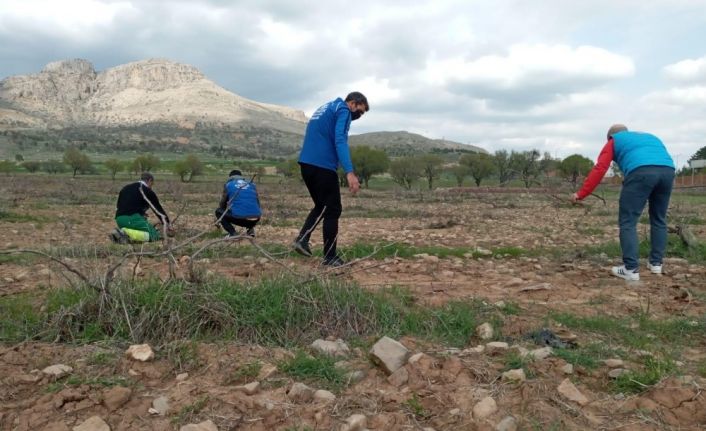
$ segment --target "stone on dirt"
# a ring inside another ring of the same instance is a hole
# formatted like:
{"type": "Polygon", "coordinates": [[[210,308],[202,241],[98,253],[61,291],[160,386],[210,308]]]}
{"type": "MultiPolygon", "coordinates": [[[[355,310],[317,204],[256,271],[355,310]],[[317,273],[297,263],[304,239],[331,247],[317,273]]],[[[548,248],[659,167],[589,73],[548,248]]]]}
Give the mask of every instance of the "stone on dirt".
{"type": "Polygon", "coordinates": [[[288,397],[293,401],[298,402],[308,402],[312,400],[314,394],[314,390],[308,386],[299,382],[295,382],[297,383],[293,383],[291,387],[287,393],[288,397]]]}
{"type": "Polygon", "coordinates": [[[410,354],[409,350],[403,345],[397,341],[386,336],[375,343],[370,352],[372,360],[383,367],[387,374],[391,374],[404,365],[410,354]]]}
{"type": "Polygon", "coordinates": [[[529,352],[528,355],[532,358],[536,360],[541,360],[545,359],[553,354],[553,350],[551,347],[547,346],[542,348],[536,349],[529,352]]]}
{"type": "Polygon", "coordinates": [[[405,367],[400,367],[387,378],[388,382],[394,386],[399,387],[405,385],[408,381],[409,377],[409,373],[405,367]]]}
{"type": "Polygon", "coordinates": [[[336,398],[335,394],[329,391],[320,389],[314,392],[314,399],[318,401],[326,402],[335,400],[336,398]]]}
{"type": "Polygon", "coordinates": [[[329,341],[321,339],[317,339],[311,344],[311,348],[316,351],[323,354],[336,357],[341,356],[347,356],[351,353],[349,347],[343,340],[339,339],[335,341],[329,341]]]}
{"type": "Polygon", "coordinates": [[[500,421],[495,427],[495,431],[517,431],[518,427],[517,420],[512,416],[507,416],[500,421]]]}
{"type": "Polygon", "coordinates": [[[367,417],[362,414],[354,414],[346,419],[346,422],[341,429],[341,431],[361,431],[365,429],[367,425],[367,417]]]}
{"type": "Polygon", "coordinates": [[[476,333],[479,338],[483,340],[487,340],[492,339],[494,335],[494,331],[492,326],[490,323],[486,322],[477,327],[476,329],[476,333]]]}
{"type": "Polygon", "coordinates": [[[57,379],[62,377],[72,372],[73,368],[67,365],[63,364],[56,364],[47,367],[42,370],[44,374],[57,379]]]}
{"type": "Polygon", "coordinates": [[[176,376],[176,380],[180,382],[184,381],[188,379],[189,375],[188,373],[181,373],[176,376]]]}
{"type": "Polygon", "coordinates": [[[257,377],[259,381],[266,380],[269,378],[277,372],[277,367],[273,365],[269,364],[264,364],[261,368],[259,373],[257,377]]]}
{"type": "Polygon", "coordinates": [[[526,380],[526,376],[524,370],[521,368],[515,369],[504,372],[502,375],[503,380],[514,382],[522,382],[526,380]]]}
{"type": "Polygon", "coordinates": [[[256,381],[244,385],[238,386],[237,385],[234,389],[241,392],[245,393],[247,395],[253,395],[257,393],[259,391],[260,387],[260,383],[256,381]]]}
{"type": "Polygon", "coordinates": [[[492,355],[495,354],[507,351],[509,347],[508,343],[504,342],[490,342],[485,345],[485,350],[487,353],[492,355]]]}
{"type": "Polygon", "coordinates": [[[130,398],[132,393],[132,390],[128,388],[120,386],[116,386],[103,392],[103,403],[109,411],[113,412],[124,405],[130,398]]]}
{"type": "Polygon", "coordinates": [[[603,361],[605,365],[610,368],[618,368],[623,367],[624,363],[622,359],[607,359],[603,361]]]}
{"type": "Polygon", "coordinates": [[[366,378],[366,373],[363,371],[359,370],[355,370],[346,374],[345,377],[346,381],[350,384],[354,384],[359,382],[366,378]]]}
{"type": "Polygon", "coordinates": [[[153,406],[149,409],[149,413],[157,415],[164,416],[168,412],[169,408],[169,403],[167,397],[162,396],[153,400],[152,405],[153,406]]]}
{"type": "Polygon", "coordinates": [[[608,373],[608,376],[611,378],[616,379],[622,375],[629,372],[629,370],[621,368],[613,368],[615,369],[611,369],[608,373]]]}
{"type": "Polygon", "coordinates": [[[182,426],[178,431],[218,431],[217,427],[210,419],[205,421],[198,424],[190,424],[182,426]]]}
{"type": "Polygon", "coordinates": [[[486,418],[490,416],[496,412],[498,408],[496,402],[493,398],[488,396],[484,398],[479,402],[475,404],[472,410],[473,418],[478,420],[486,418]]]}
{"type": "Polygon", "coordinates": [[[571,401],[573,401],[582,406],[588,404],[589,400],[586,396],[582,394],[570,380],[571,379],[565,378],[557,388],[558,392],[566,398],[571,401]]]}
{"type": "Polygon", "coordinates": [[[101,417],[97,416],[93,416],[88,419],[79,425],[71,429],[74,431],[111,431],[110,427],[101,417]]]}
{"type": "Polygon", "coordinates": [[[572,364],[568,363],[561,368],[561,371],[565,374],[573,374],[574,370],[574,366],[572,364]]]}
{"type": "Polygon", "coordinates": [[[127,349],[126,354],[131,359],[143,362],[149,361],[153,359],[155,355],[151,347],[147,344],[141,344],[139,345],[132,345],[127,349]]]}

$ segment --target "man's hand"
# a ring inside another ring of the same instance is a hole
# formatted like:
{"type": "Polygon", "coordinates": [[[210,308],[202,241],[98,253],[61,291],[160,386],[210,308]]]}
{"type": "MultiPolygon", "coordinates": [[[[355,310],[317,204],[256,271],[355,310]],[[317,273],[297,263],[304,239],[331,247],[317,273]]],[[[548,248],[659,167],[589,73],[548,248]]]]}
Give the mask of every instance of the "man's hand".
{"type": "Polygon", "coordinates": [[[573,195],[571,197],[571,201],[573,204],[577,204],[580,200],[578,195],[577,193],[573,193],[573,195]]]}
{"type": "Polygon", "coordinates": [[[346,176],[349,187],[350,192],[354,195],[358,192],[360,188],[360,184],[357,176],[353,172],[349,172],[346,176]]]}

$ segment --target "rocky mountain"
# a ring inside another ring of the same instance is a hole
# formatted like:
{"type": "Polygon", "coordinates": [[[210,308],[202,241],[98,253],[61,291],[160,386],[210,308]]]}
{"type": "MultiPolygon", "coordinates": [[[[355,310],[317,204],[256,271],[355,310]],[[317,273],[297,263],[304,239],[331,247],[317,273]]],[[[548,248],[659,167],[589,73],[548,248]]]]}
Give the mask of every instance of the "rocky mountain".
{"type": "Polygon", "coordinates": [[[446,140],[433,139],[427,138],[421,135],[402,131],[395,132],[375,132],[351,136],[350,141],[351,145],[366,145],[375,148],[384,149],[389,155],[396,156],[400,156],[427,152],[450,153],[488,153],[482,148],[446,140]]]}
{"type": "MultiPolygon", "coordinates": [[[[261,103],[244,98],[221,87],[208,79],[195,67],[161,59],[151,59],[118,66],[98,72],[87,60],[75,59],[49,63],[39,73],[9,77],[0,81],[0,146],[13,145],[21,151],[34,148],[62,151],[66,146],[73,145],[101,152],[134,151],[162,151],[179,152],[208,151],[222,156],[243,157],[293,157],[300,147],[307,120],[303,112],[289,107],[261,103]]],[[[368,145],[384,149],[393,156],[432,151],[449,152],[484,151],[478,148],[442,140],[434,140],[406,132],[376,132],[351,137],[352,145],[368,145]]]]}

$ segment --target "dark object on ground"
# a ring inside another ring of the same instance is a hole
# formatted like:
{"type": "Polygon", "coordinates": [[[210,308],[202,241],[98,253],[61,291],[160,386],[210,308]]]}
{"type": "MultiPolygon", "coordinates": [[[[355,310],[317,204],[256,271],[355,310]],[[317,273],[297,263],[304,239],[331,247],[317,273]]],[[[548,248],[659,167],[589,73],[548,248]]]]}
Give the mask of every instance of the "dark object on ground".
{"type": "Polygon", "coordinates": [[[538,345],[545,346],[549,346],[554,348],[571,349],[577,347],[576,341],[570,340],[563,340],[559,337],[552,331],[544,327],[542,330],[529,333],[530,334],[525,335],[525,339],[531,339],[538,345]]]}

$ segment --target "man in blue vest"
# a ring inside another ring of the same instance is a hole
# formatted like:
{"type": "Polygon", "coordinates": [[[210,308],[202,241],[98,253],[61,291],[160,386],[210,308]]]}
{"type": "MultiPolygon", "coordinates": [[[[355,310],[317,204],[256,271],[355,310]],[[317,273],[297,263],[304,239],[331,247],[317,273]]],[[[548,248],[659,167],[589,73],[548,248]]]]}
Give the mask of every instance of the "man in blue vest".
{"type": "Polygon", "coordinates": [[[229,175],[229,179],[224,186],[222,195],[218,209],[216,209],[215,214],[221,225],[227,231],[227,236],[231,237],[238,236],[233,224],[243,227],[247,229],[246,233],[253,238],[255,235],[255,227],[259,221],[261,216],[261,211],[259,197],[254,183],[243,178],[240,170],[232,170],[229,175]]]}
{"type": "Polygon", "coordinates": [[[612,274],[629,281],[639,281],[639,241],[636,227],[645,205],[649,202],[650,237],[651,249],[647,264],[648,269],[654,274],[662,274],[662,262],[667,243],[667,226],[666,217],[675,174],[675,165],[661,140],[652,134],[628,131],[627,127],[621,124],[612,125],[607,134],[607,142],[604,146],[593,169],[588,175],[581,189],[572,195],[572,201],[576,202],[591,194],[601,180],[613,161],[617,163],[624,176],[619,202],[619,235],[624,265],[612,268],[612,274]]]}
{"type": "Polygon", "coordinates": [[[299,161],[302,176],[315,206],[308,215],[293,245],[294,249],[299,253],[306,256],[312,256],[309,242],[311,234],[321,219],[323,219],[324,265],[331,266],[340,266],[345,263],[337,254],[338,221],[342,210],[341,199],[337,169],[340,164],[346,174],[350,192],[355,195],[359,189],[359,181],[354,172],[348,144],[348,133],[351,121],[356,120],[369,110],[368,100],[361,92],[351,92],[344,100],[338,98],[323,105],[315,111],[307,126],[299,161]]]}

